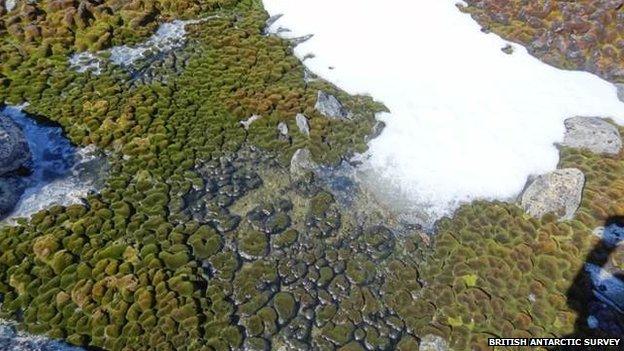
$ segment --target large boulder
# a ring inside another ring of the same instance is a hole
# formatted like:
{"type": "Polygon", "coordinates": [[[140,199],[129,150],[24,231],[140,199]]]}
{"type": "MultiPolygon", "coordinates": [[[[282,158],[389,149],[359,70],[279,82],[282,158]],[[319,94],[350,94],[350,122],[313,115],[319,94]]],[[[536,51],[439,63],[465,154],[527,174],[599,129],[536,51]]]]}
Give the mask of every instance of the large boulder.
{"type": "Polygon", "coordinates": [[[346,108],[342,104],[336,97],[332,95],[319,90],[317,96],[317,101],[314,108],[327,118],[333,119],[337,119],[348,118],[349,114],[346,108]]]}
{"type": "Polygon", "coordinates": [[[21,129],[13,120],[6,116],[0,114],[0,175],[2,175],[16,170],[30,160],[30,153],[27,141],[21,129]]]}
{"type": "Polygon", "coordinates": [[[600,118],[592,117],[574,117],[566,120],[565,123],[566,130],[563,145],[569,147],[586,149],[599,154],[618,154],[622,147],[622,142],[618,128],[614,125],[600,118]]]}
{"type": "Polygon", "coordinates": [[[315,163],[309,150],[304,148],[296,150],[296,151],[291,159],[290,168],[290,175],[293,180],[298,180],[305,177],[308,173],[313,172],[318,168],[318,165],[315,163]]]}
{"type": "Polygon", "coordinates": [[[571,219],[580,205],[585,179],[584,175],[580,170],[572,168],[561,169],[542,175],[538,176],[530,183],[521,196],[521,206],[530,215],[538,218],[548,213],[553,213],[562,219],[571,219]]]}

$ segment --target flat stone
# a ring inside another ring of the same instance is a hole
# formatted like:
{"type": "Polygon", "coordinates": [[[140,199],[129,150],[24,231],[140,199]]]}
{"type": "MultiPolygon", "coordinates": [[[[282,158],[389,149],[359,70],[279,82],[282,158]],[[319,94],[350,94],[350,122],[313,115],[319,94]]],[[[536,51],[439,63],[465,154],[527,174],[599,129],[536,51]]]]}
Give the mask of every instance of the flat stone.
{"type": "Polygon", "coordinates": [[[300,132],[305,135],[308,136],[310,135],[310,132],[308,120],[306,116],[300,113],[296,115],[296,120],[297,128],[298,126],[300,132]]]}
{"type": "Polygon", "coordinates": [[[288,136],[289,130],[287,124],[283,122],[280,122],[277,127],[278,131],[279,131],[280,135],[287,136],[288,136]]]}
{"type": "Polygon", "coordinates": [[[293,179],[299,179],[305,176],[309,172],[313,171],[318,168],[318,165],[313,161],[311,153],[307,148],[295,150],[296,151],[291,159],[290,168],[290,174],[293,179]]]}
{"type": "Polygon", "coordinates": [[[622,140],[618,128],[614,125],[600,118],[592,117],[575,117],[565,120],[566,133],[565,133],[563,145],[568,147],[586,149],[598,154],[618,154],[622,147],[622,140]]]}
{"type": "Polygon", "coordinates": [[[584,175],[580,170],[572,168],[556,170],[547,174],[537,176],[524,191],[521,197],[521,206],[528,214],[534,217],[539,218],[548,213],[553,213],[562,219],[571,219],[580,205],[585,179],[584,175]]]}
{"type": "Polygon", "coordinates": [[[29,161],[31,156],[30,153],[28,143],[20,127],[10,118],[0,113],[0,175],[17,170],[19,168],[29,161]]]}
{"type": "Polygon", "coordinates": [[[338,119],[347,118],[349,114],[346,108],[342,104],[336,97],[332,95],[319,90],[317,96],[317,101],[315,105],[315,109],[325,116],[331,119],[338,119]]]}
{"type": "Polygon", "coordinates": [[[252,123],[260,119],[262,117],[260,116],[255,114],[251,116],[244,121],[241,121],[240,124],[245,128],[243,129],[248,130],[252,123]]]}
{"type": "Polygon", "coordinates": [[[449,347],[448,342],[443,338],[439,336],[431,334],[427,334],[421,338],[418,350],[421,351],[448,351],[449,347]]]}

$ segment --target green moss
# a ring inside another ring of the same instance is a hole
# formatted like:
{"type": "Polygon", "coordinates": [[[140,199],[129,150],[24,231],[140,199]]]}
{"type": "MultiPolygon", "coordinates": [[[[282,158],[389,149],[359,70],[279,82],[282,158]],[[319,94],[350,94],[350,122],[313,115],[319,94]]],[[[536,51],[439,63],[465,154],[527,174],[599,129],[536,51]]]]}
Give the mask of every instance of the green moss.
{"type": "MultiPolygon", "coordinates": [[[[236,0],[128,2],[103,1],[97,16],[84,23],[62,24],[65,12],[44,0],[32,5],[43,11],[34,19],[15,18],[15,26],[0,34],[0,101],[29,102],[28,111],[60,123],[73,143],[80,145],[94,144],[110,153],[111,170],[104,189],[81,205],[52,207],[0,230],[0,293],[4,298],[0,311],[7,319],[22,316],[23,329],[61,337],[77,345],[113,349],[174,349],[182,343],[190,349],[266,349],[289,345],[296,349],[416,349],[416,339],[430,333],[446,337],[456,349],[480,348],[486,335],[553,336],[572,332],[575,314],[567,307],[565,293],[593,242],[588,232],[611,215],[623,215],[624,166],[621,157],[601,157],[580,151],[562,149],[562,166],[582,169],[588,180],[577,219],[567,222],[529,219],[514,205],[479,202],[462,207],[454,218],[442,220],[429,248],[414,229],[395,233],[383,214],[338,203],[323,183],[311,177],[291,185],[286,167],[295,149],[307,147],[318,162],[335,163],[365,149],[380,106],[367,97],[350,96],[321,80],[304,81],[303,67],[286,41],[262,33],[267,18],[260,1],[236,0]],[[170,54],[180,66],[159,59],[142,63],[146,69],[162,68],[153,80],[128,79],[144,70],[130,73],[122,68],[106,67],[100,76],[76,73],[67,67],[67,55],[77,49],[95,50],[112,45],[138,42],[154,31],[158,22],[171,18],[198,18],[216,14],[220,16],[189,27],[189,45],[170,54]],[[329,121],[313,109],[318,89],[337,95],[355,115],[352,121],[329,121]],[[288,140],[280,139],[275,126],[282,121],[295,131],[294,117],[298,112],[310,117],[310,138],[294,132],[288,140]],[[27,23],[42,29],[41,36],[19,34],[27,23]],[[239,124],[254,113],[263,116],[246,131],[239,124]]],[[[2,24],[10,19],[3,13],[2,24]]]]}
{"type": "Polygon", "coordinates": [[[297,304],[295,300],[293,295],[287,292],[279,292],[273,297],[273,301],[274,307],[278,315],[280,324],[284,324],[295,316],[297,312],[297,304]]]}

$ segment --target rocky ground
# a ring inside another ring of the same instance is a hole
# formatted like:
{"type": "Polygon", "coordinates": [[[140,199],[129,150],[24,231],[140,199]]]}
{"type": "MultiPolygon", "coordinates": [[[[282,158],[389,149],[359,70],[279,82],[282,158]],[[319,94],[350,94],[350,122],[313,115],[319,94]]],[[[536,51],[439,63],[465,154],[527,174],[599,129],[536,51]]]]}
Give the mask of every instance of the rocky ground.
{"type": "MultiPolygon", "coordinates": [[[[0,101],[30,103],[27,110],[59,123],[76,145],[94,145],[110,152],[111,167],[105,188],[78,205],[53,206],[13,225],[0,228],[0,316],[18,321],[22,330],[64,340],[74,345],[115,350],[220,350],[315,349],[366,350],[485,349],[487,336],[558,336],[578,332],[579,301],[570,301],[568,294],[601,238],[593,233],[610,218],[624,214],[624,162],[621,149],[621,128],[601,119],[587,125],[570,119],[565,145],[561,145],[561,171],[535,178],[517,204],[479,202],[463,206],[454,217],[441,220],[434,237],[398,222],[368,199],[349,178],[332,176],[332,168],[362,149],[379,128],[373,114],[384,108],[367,97],[350,96],[321,80],[309,80],[301,63],[292,55],[292,43],[263,33],[268,18],[259,1],[241,0],[129,2],[44,0],[34,3],[19,1],[11,11],[0,11],[0,101]],[[209,18],[188,26],[187,44],[166,55],[183,59],[184,65],[153,74],[167,79],[132,80],[134,70],[108,64],[99,72],[79,72],[68,62],[71,55],[86,49],[96,52],[117,45],[140,45],[158,25],[174,18],[209,18]]],[[[609,260],[608,270],[624,269],[620,251],[609,260]]],[[[585,323],[584,332],[593,333],[585,323]]]]}

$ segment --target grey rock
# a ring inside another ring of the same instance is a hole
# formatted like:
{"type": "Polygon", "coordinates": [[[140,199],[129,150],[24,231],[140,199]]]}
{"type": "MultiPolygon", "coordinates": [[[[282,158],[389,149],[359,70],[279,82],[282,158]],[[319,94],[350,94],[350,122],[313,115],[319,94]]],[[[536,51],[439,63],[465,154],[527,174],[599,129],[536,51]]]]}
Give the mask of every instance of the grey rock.
{"type": "Polygon", "coordinates": [[[615,85],[617,89],[617,96],[620,101],[624,102],[624,84],[619,83],[615,84],[615,85]]]}
{"type": "Polygon", "coordinates": [[[283,14],[277,14],[268,18],[265,24],[265,27],[262,32],[264,34],[262,35],[267,35],[271,34],[270,26],[271,28],[282,16],[283,18],[283,14]]]}
{"type": "Polygon", "coordinates": [[[332,95],[319,90],[317,96],[317,101],[315,105],[315,109],[325,116],[331,119],[337,119],[348,118],[349,114],[345,107],[342,104],[336,97],[332,95]]]}
{"type": "Polygon", "coordinates": [[[295,38],[289,39],[293,46],[296,46],[303,43],[307,41],[313,37],[313,34],[309,34],[307,35],[295,38]]]}
{"type": "Polygon", "coordinates": [[[563,145],[569,147],[586,149],[599,154],[618,154],[622,147],[622,140],[618,128],[614,125],[600,118],[592,117],[574,117],[565,120],[566,133],[565,133],[563,145]]]}
{"type": "Polygon", "coordinates": [[[261,116],[254,114],[244,121],[241,121],[240,124],[245,128],[243,129],[248,130],[252,123],[260,119],[261,117],[261,116]]]}
{"type": "Polygon", "coordinates": [[[431,334],[427,334],[421,338],[419,346],[419,351],[446,351],[450,350],[448,343],[445,339],[439,336],[431,334]]]}
{"type": "Polygon", "coordinates": [[[553,213],[562,219],[571,219],[580,205],[585,179],[584,175],[580,170],[572,168],[560,169],[547,174],[537,176],[524,191],[521,197],[521,206],[529,215],[538,218],[548,213],[553,213]]]}
{"type": "Polygon", "coordinates": [[[17,4],[17,0],[6,0],[5,5],[5,9],[6,7],[7,12],[11,12],[16,6],[17,4]]]}
{"type": "Polygon", "coordinates": [[[15,337],[16,335],[16,331],[14,327],[8,324],[3,324],[1,319],[0,321],[0,339],[11,338],[15,337]]]}
{"type": "Polygon", "coordinates": [[[298,128],[301,133],[309,137],[310,133],[310,132],[308,120],[306,116],[300,113],[296,115],[296,123],[298,128]]]}
{"type": "Polygon", "coordinates": [[[26,139],[20,127],[10,118],[0,113],[0,175],[16,170],[29,161],[30,157],[29,147],[26,139]]]}
{"type": "Polygon", "coordinates": [[[288,136],[289,130],[287,124],[283,122],[280,122],[277,127],[278,131],[279,131],[280,135],[287,136],[288,136]]]}
{"type": "Polygon", "coordinates": [[[280,122],[277,127],[279,133],[278,138],[278,140],[283,141],[288,141],[290,140],[289,133],[289,129],[286,123],[282,122],[280,122]]]}
{"type": "Polygon", "coordinates": [[[312,172],[318,168],[318,165],[314,161],[310,152],[307,148],[295,150],[296,151],[291,159],[290,167],[290,171],[291,177],[295,180],[299,179],[305,176],[308,172],[312,172]]]}
{"type": "Polygon", "coordinates": [[[514,50],[513,46],[512,46],[509,44],[507,44],[501,49],[504,53],[509,55],[513,54],[514,50]]]}

